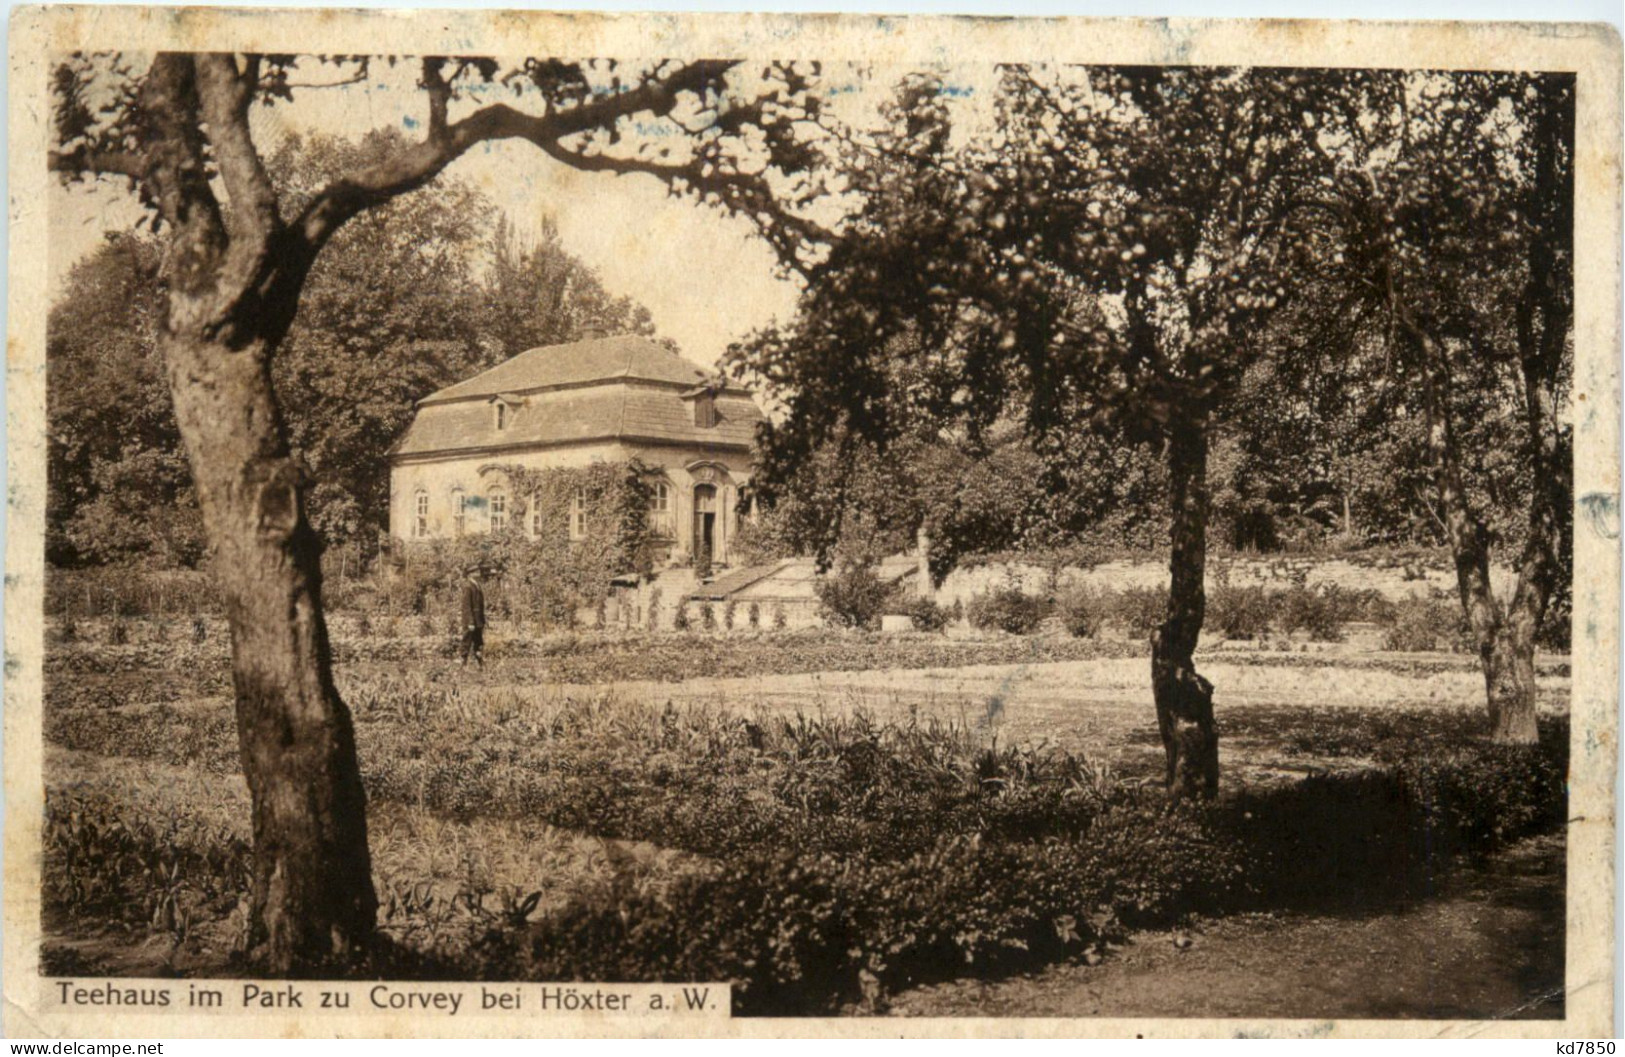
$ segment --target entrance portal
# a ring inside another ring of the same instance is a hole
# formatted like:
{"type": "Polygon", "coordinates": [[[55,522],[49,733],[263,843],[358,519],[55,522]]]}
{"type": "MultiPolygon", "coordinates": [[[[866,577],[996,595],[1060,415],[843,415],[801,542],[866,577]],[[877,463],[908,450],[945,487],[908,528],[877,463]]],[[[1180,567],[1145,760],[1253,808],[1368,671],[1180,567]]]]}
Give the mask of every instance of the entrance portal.
{"type": "Polygon", "coordinates": [[[700,484],[694,487],[693,555],[696,569],[709,569],[714,558],[717,506],[717,491],[714,485],[700,484]]]}

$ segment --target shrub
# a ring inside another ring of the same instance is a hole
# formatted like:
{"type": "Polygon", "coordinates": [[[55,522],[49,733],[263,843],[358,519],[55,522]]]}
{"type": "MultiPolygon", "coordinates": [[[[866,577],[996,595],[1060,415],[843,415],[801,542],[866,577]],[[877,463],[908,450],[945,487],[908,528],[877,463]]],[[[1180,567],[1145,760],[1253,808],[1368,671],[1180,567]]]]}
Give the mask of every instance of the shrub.
{"type": "Polygon", "coordinates": [[[1224,639],[1237,640],[1251,640],[1263,636],[1270,628],[1270,601],[1261,585],[1241,587],[1223,584],[1211,591],[1208,601],[1204,626],[1216,632],[1224,639]]]}
{"type": "Polygon", "coordinates": [[[755,629],[759,628],[761,615],[759,603],[753,601],[748,605],[747,612],[747,619],[748,625],[751,629],[755,629]]]}
{"type": "Polygon", "coordinates": [[[816,586],[820,615],[827,621],[839,627],[858,628],[872,627],[891,598],[894,589],[880,579],[872,565],[854,562],[844,564],[834,573],[820,578],[816,586]]]}
{"type": "Polygon", "coordinates": [[[736,621],[737,601],[730,597],[724,607],[723,614],[723,626],[725,630],[732,631],[735,627],[736,621]]]}
{"type": "Polygon", "coordinates": [[[647,629],[652,632],[658,630],[659,615],[661,610],[661,604],[662,592],[658,587],[652,589],[650,593],[647,612],[647,629]]]}
{"type": "Polygon", "coordinates": [[[130,628],[128,622],[121,616],[112,619],[108,626],[108,645],[124,645],[129,642],[130,634],[130,628]]]}
{"type": "Polygon", "coordinates": [[[1168,592],[1165,586],[1151,587],[1129,587],[1118,593],[1112,607],[1113,618],[1131,638],[1147,638],[1155,628],[1159,626],[1167,616],[1168,592]]]}
{"type": "Polygon", "coordinates": [[[1235,804],[1167,810],[1160,797],[1141,799],[1119,788],[1078,816],[1077,828],[1065,835],[1024,834],[989,826],[978,832],[945,832],[892,856],[788,845],[731,858],[714,873],[681,877],[666,894],[576,905],[493,948],[505,975],[542,979],[724,979],[734,982],[735,1014],[826,1014],[854,1001],[876,1009],[890,990],[951,977],[971,966],[981,975],[1019,970],[1094,949],[1131,928],[1169,929],[1193,915],[1288,907],[1327,911],[1368,905],[1372,899],[1413,897],[1436,886],[1441,857],[1493,848],[1524,835],[1561,829],[1565,812],[1563,732],[1548,725],[1536,750],[1467,746],[1434,754],[1412,751],[1373,770],[1313,777],[1295,785],[1244,795],[1235,804]]]}
{"type": "Polygon", "coordinates": [[[783,630],[787,627],[788,620],[786,611],[782,604],[776,604],[773,613],[773,625],[775,629],[783,630]]]}
{"type": "Polygon", "coordinates": [[[48,904],[73,915],[93,915],[165,932],[184,931],[192,915],[219,914],[246,896],[252,856],[246,840],[191,817],[172,817],[160,820],[137,818],[104,799],[54,791],[47,796],[44,826],[44,896],[48,904]]]}
{"type": "Polygon", "coordinates": [[[1099,592],[1085,587],[1075,587],[1062,595],[1057,601],[1056,607],[1064,627],[1073,637],[1092,638],[1096,636],[1109,611],[1108,601],[1099,592]]]}
{"type": "Polygon", "coordinates": [[[1447,597],[1422,597],[1414,596],[1395,604],[1384,634],[1384,649],[1402,652],[1428,652],[1438,650],[1457,652],[1471,652],[1471,633],[1460,605],[1447,597]]]}
{"type": "Polygon", "coordinates": [[[1275,622],[1279,630],[1286,633],[1305,631],[1311,641],[1335,642],[1343,640],[1342,625],[1354,610],[1353,601],[1334,585],[1327,585],[1317,590],[1301,585],[1295,585],[1275,595],[1277,617],[1275,622]]]}
{"type": "Polygon", "coordinates": [[[540,924],[515,947],[522,978],[596,980],[667,978],[674,968],[686,979],[726,979],[734,982],[734,1012],[741,1015],[830,1013],[855,1000],[876,1009],[888,990],[954,976],[970,965],[981,973],[997,973],[1081,953],[1123,934],[1123,921],[1168,922],[1199,906],[1218,906],[1234,878],[1234,856],[1195,815],[1165,817],[1160,805],[1124,806],[1098,817],[1087,841],[1000,841],[972,835],[941,836],[919,851],[895,860],[852,859],[817,853],[756,855],[724,865],[715,875],[681,878],[664,899],[646,897],[616,906],[578,906],[540,924]]]}
{"type": "Polygon", "coordinates": [[[947,625],[950,614],[933,599],[926,597],[914,597],[903,608],[906,615],[910,617],[914,628],[921,631],[936,632],[943,630],[947,625]]]}
{"type": "Polygon", "coordinates": [[[673,625],[674,630],[683,631],[689,630],[691,623],[688,605],[686,601],[680,603],[674,614],[673,625]]]}
{"type": "Polygon", "coordinates": [[[701,624],[704,630],[708,632],[715,631],[717,626],[716,616],[713,604],[708,601],[703,603],[700,608],[701,624]]]}
{"type": "Polygon", "coordinates": [[[1006,585],[972,597],[966,611],[970,624],[980,629],[995,629],[1014,634],[1028,634],[1048,615],[1049,605],[1045,600],[1025,593],[1018,588],[1006,585]]]}
{"type": "Polygon", "coordinates": [[[207,641],[208,635],[207,623],[202,616],[194,616],[191,622],[191,638],[193,643],[201,645],[207,641]]]}
{"type": "Polygon", "coordinates": [[[368,637],[372,635],[374,630],[371,616],[368,611],[363,610],[356,616],[355,629],[357,635],[363,637],[368,637]]]}

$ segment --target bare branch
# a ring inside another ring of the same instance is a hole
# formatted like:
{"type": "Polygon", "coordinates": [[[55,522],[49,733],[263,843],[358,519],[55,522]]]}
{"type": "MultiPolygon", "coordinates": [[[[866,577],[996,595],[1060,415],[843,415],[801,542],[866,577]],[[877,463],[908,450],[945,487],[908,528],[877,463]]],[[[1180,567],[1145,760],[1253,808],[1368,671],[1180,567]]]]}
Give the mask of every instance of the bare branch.
{"type": "Polygon", "coordinates": [[[501,103],[485,106],[459,121],[445,125],[443,111],[451,90],[442,70],[443,59],[424,59],[423,85],[430,94],[431,120],[427,138],[377,166],[336,179],[313,199],[293,226],[314,253],[340,226],[363,209],[424,186],[453,161],[483,141],[525,139],[564,163],[587,171],[642,172],[668,179],[681,179],[702,193],[713,192],[734,206],[749,206],[753,212],[772,210],[800,237],[820,238],[828,235],[809,222],[779,215],[763,176],[747,174],[703,173],[697,164],[665,166],[632,159],[583,154],[563,148],[560,141],[583,132],[611,129],[622,118],[637,114],[669,116],[685,92],[699,92],[715,84],[735,62],[710,60],[685,64],[666,76],[652,77],[637,87],[538,115],[526,114],[501,103]]]}
{"type": "Polygon", "coordinates": [[[578,170],[619,175],[648,174],[669,182],[680,181],[703,196],[712,194],[724,202],[744,207],[743,212],[772,211],[775,222],[806,241],[827,244],[835,239],[835,234],[810,220],[787,213],[773,204],[770,190],[759,176],[714,170],[707,175],[704,162],[698,160],[677,164],[653,162],[643,158],[581,153],[569,150],[556,142],[543,142],[538,146],[551,157],[578,170]]]}
{"type": "Polygon", "coordinates": [[[141,158],[132,153],[94,150],[82,146],[67,152],[52,151],[48,153],[48,167],[51,172],[73,175],[116,175],[139,179],[143,174],[143,164],[141,158]]]}
{"type": "Polygon", "coordinates": [[[341,80],[325,82],[304,82],[284,81],[278,86],[288,91],[297,90],[318,90],[344,87],[364,83],[370,75],[368,68],[364,65],[355,74],[341,80]]]}

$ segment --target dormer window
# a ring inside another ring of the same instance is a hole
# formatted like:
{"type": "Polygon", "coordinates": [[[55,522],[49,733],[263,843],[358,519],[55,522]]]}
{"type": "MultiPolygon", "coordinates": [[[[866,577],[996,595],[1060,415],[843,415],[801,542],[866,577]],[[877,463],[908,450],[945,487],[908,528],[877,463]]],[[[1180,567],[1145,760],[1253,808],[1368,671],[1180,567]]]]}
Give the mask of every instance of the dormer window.
{"type": "Polygon", "coordinates": [[[713,387],[713,383],[706,383],[690,389],[680,394],[682,400],[692,404],[693,423],[696,428],[707,429],[714,428],[718,422],[716,403],[717,388],[713,387]]]}
{"type": "Polygon", "coordinates": [[[496,430],[501,431],[507,429],[512,423],[514,415],[523,402],[521,398],[514,394],[499,394],[492,398],[493,425],[496,430]]]}
{"type": "Polygon", "coordinates": [[[716,425],[717,419],[714,393],[705,392],[696,396],[694,400],[694,423],[697,428],[712,428],[716,425]]]}

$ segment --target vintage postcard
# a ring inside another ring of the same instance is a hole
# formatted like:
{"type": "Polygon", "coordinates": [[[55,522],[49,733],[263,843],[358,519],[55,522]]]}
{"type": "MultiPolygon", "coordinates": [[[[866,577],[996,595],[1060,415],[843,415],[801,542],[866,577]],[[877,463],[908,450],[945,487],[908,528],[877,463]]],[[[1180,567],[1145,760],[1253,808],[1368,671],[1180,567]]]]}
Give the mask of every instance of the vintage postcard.
{"type": "Polygon", "coordinates": [[[63,7],[23,8],[12,18],[6,560],[4,1031],[13,1037],[704,1035],[1603,1036],[1613,1032],[1619,541],[1620,38],[1603,26],[63,7]]]}

